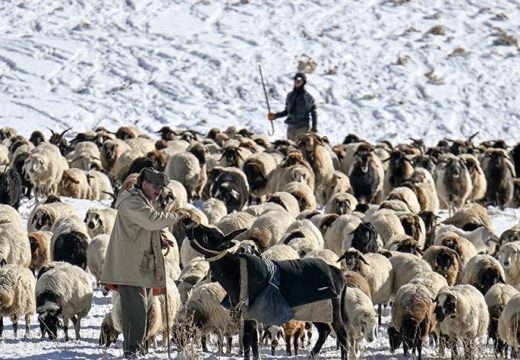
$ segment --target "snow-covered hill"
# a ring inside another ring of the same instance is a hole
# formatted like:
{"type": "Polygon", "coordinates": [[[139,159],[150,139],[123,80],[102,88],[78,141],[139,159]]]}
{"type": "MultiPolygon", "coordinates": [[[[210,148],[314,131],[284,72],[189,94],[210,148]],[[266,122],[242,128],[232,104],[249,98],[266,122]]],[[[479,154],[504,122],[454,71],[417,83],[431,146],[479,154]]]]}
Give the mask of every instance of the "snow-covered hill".
{"type": "MultiPolygon", "coordinates": [[[[6,0],[0,3],[0,29],[3,35],[0,44],[0,123],[24,128],[26,133],[36,127],[62,129],[72,126],[78,131],[102,125],[112,129],[121,124],[135,123],[153,132],[164,124],[205,130],[216,125],[234,125],[267,132],[266,108],[258,74],[258,65],[262,63],[273,109],[281,111],[285,95],[292,85],[291,77],[300,64],[311,70],[308,88],[319,104],[319,130],[333,141],[338,141],[351,131],[372,140],[385,138],[404,140],[410,136],[426,138],[430,143],[444,137],[463,137],[480,130],[478,140],[501,137],[516,142],[519,137],[520,58],[515,36],[519,33],[520,5],[518,1],[384,0],[348,1],[323,0],[263,1],[229,0],[218,1],[154,0],[98,1],[6,0]]],[[[276,127],[275,137],[285,136],[284,126],[280,121],[276,127]]]]}

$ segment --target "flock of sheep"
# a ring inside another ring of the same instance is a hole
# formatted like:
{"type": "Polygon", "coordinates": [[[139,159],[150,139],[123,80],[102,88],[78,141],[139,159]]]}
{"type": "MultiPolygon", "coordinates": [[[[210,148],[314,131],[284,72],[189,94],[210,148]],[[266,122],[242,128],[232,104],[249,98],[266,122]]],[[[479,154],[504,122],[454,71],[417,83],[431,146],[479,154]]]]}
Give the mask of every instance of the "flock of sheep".
{"type": "MultiPolygon", "coordinates": [[[[392,303],[388,334],[392,351],[402,345],[406,355],[410,350],[420,356],[429,338],[441,355],[448,346],[453,357],[474,358],[478,339],[489,335],[496,354],[516,356],[520,340],[520,225],[497,235],[485,206],[518,207],[520,200],[516,172],[520,170],[520,146],[511,149],[501,140],[475,144],[472,140],[442,140],[435,147],[426,147],[420,139],[396,146],[388,142],[371,143],[349,134],[343,144],[330,145],[327,139],[309,132],[296,142],[281,140],[272,142],[267,137],[231,127],[225,130],[211,129],[206,135],[163,127],[157,140],[132,127],[120,127],[115,133],[102,128],[66,139],[64,133],[52,133],[48,140],[41,131],[34,131],[28,140],[11,128],[0,128],[0,213],[0,317],[10,317],[16,337],[19,317],[25,317],[27,335],[32,314],[37,313],[42,337],[56,338],[61,327],[67,340],[70,319],[77,339],[81,336],[81,319],[89,313],[94,289],[87,270],[98,282],[116,212],[114,208],[91,208],[82,220],[73,206],[61,201],[60,197],[96,200],[116,199],[118,192],[132,187],[141,168],[149,166],[165,172],[171,179],[157,202],[163,211],[180,211],[201,224],[214,226],[224,233],[247,228],[237,239],[242,242],[238,250],[279,261],[315,256],[343,269],[349,289],[347,295],[349,354],[355,358],[362,356],[361,341],[377,339],[382,307],[392,303]],[[22,197],[35,197],[35,204],[25,228],[17,209],[22,197]],[[439,209],[448,209],[449,217],[440,223],[439,209]]],[[[206,351],[212,335],[217,337],[218,352],[233,350],[231,339],[240,333],[240,324],[221,303],[226,294],[220,284],[210,281],[209,263],[190,246],[179,223],[169,229],[177,244],[166,256],[168,293],[155,296],[147,339],[155,344],[158,335],[184,349],[193,337],[206,351]],[[170,306],[166,315],[165,295],[170,306]]],[[[270,344],[273,353],[284,336],[287,354],[297,353],[311,333],[309,324],[293,321],[281,326],[261,324],[261,340],[270,344]]],[[[111,346],[121,331],[121,310],[117,292],[112,292],[112,310],[101,323],[99,345],[111,346]]]]}

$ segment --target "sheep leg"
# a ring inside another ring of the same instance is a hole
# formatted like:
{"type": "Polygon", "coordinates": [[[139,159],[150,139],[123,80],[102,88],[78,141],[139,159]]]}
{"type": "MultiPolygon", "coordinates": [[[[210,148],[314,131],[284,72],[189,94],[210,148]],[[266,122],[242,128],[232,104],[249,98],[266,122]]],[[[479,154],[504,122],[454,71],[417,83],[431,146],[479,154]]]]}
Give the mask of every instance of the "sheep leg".
{"type": "MultiPolygon", "coordinates": [[[[287,334],[285,335],[286,353],[289,356],[293,355],[291,353],[291,336],[287,334]]],[[[274,357],[274,354],[273,355],[274,357]]]]}
{"type": "Polygon", "coordinates": [[[449,339],[451,352],[451,359],[454,360],[458,359],[458,354],[457,343],[456,339],[449,339]]]}
{"type": "Polygon", "coordinates": [[[81,336],[80,335],[80,322],[81,318],[78,316],[73,316],[71,319],[74,327],[76,340],[80,340],[81,336]]]}
{"type": "Polygon", "coordinates": [[[226,350],[227,354],[231,354],[232,342],[232,336],[227,336],[227,348],[226,350]]]}
{"type": "Polygon", "coordinates": [[[31,319],[30,321],[31,316],[30,314],[26,314],[25,317],[25,338],[29,338],[30,336],[31,331],[30,330],[30,325],[31,319]]]}
{"type": "Polygon", "coordinates": [[[207,341],[206,335],[204,333],[201,337],[201,344],[203,352],[208,352],[207,341]]]}
{"type": "Polygon", "coordinates": [[[378,304],[378,311],[377,309],[378,315],[378,325],[381,326],[382,322],[382,305],[380,304],[378,304]]]}
{"type": "MultiPolygon", "coordinates": [[[[417,346],[418,360],[421,360],[422,358],[422,338],[419,336],[417,340],[417,346]]],[[[414,352],[415,354],[415,350],[414,348],[414,352]]]]}
{"type": "Polygon", "coordinates": [[[331,299],[333,308],[333,318],[332,327],[336,333],[337,339],[340,345],[341,355],[341,359],[346,359],[347,341],[348,336],[346,331],[347,319],[343,319],[342,310],[342,306],[339,298],[331,299]]]}
{"type": "Polygon", "coordinates": [[[256,322],[253,320],[245,320],[244,323],[243,344],[244,348],[244,359],[249,360],[250,358],[251,348],[253,351],[253,358],[258,360],[258,345],[257,340],[258,342],[256,331],[256,322]]]}
{"type": "Polygon", "coordinates": [[[294,352],[295,356],[298,356],[298,350],[299,340],[299,336],[296,334],[293,338],[293,342],[294,352]]]}
{"type": "Polygon", "coordinates": [[[12,315],[11,318],[12,323],[13,327],[14,337],[16,338],[18,335],[18,319],[17,315],[12,315]]]}
{"type": "Polygon", "coordinates": [[[408,346],[406,341],[403,341],[403,346],[404,356],[407,357],[408,357],[408,346]]]}
{"type": "Polygon", "coordinates": [[[3,318],[4,317],[0,316],[0,339],[2,336],[4,327],[3,322],[3,318]]]}
{"type": "Polygon", "coordinates": [[[63,329],[65,336],[65,340],[68,341],[69,339],[68,334],[68,330],[69,318],[65,317],[64,316],[63,323],[63,329]]]}
{"type": "Polygon", "coordinates": [[[305,328],[307,331],[307,345],[306,345],[308,348],[311,344],[312,332],[312,323],[308,322],[307,321],[305,328]]]}

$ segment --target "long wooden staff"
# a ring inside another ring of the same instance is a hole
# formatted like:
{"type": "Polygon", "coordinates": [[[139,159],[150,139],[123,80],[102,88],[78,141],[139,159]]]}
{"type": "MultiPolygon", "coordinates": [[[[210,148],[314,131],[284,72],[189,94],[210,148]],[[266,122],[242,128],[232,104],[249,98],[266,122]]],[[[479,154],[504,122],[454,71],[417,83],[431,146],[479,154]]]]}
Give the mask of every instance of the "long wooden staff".
{"type": "MultiPolygon", "coordinates": [[[[260,75],[266,103],[269,114],[271,111],[270,106],[268,98],[268,94],[266,88],[263,76],[261,65],[259,65],[259,71],[260,75]]],[[[273,120],[269,120],[271,121],[271,132],[268,132],[268,135],[271,136],[274,134],[274,127],[273,120]]]]}

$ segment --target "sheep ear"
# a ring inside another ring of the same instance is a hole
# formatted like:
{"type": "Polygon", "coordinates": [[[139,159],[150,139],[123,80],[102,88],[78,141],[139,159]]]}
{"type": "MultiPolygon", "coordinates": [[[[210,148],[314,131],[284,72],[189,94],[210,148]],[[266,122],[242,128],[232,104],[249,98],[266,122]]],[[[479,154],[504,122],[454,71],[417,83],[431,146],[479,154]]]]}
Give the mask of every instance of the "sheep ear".
{"type": "Polygon", "coordinates": [[[225,236],[223,241],[225,242],[233,240],[236,237],[247,230],[249,229],[245,228],[242,228],[244,229],[241,229],[233,231],[225,236]]]}
{"type": "Polygon", "coordinates": [[[369,264],[366,259],[365,259],[363,255],[359,255],[359,259],[367,265],[369,265],[369,264]]]}
{"type": "Polygon", "coordinates": [[[341,261],[346,259],[346,253],[345,253],[340,257],[339,257],[337,261],[338,263],[341,262],[341,261]]]}

